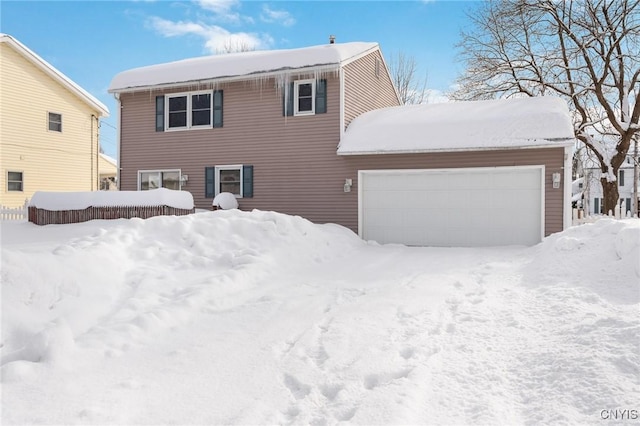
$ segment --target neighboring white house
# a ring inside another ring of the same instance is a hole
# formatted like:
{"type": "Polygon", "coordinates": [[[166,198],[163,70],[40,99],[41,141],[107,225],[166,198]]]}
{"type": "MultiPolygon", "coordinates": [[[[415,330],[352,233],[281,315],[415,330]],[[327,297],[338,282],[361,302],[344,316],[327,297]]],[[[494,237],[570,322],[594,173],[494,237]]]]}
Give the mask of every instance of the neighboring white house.
{"type": "MultiPolygon", "coordinates": [[[[604,214],[603,207],[603,190],[600,182],[601,172],[600,168],[591,166],[587,168],[583,168],[583,176],[573,182],[572,190],[573,194],[572,200],[576,202],[578,207],[582,207],[587,214],[604,214]]],[[[619,197],[619,205],[624,215],[632,211],[634,169],[633,160],[630,156],[619,169],[617,178],[619,197]]]]}

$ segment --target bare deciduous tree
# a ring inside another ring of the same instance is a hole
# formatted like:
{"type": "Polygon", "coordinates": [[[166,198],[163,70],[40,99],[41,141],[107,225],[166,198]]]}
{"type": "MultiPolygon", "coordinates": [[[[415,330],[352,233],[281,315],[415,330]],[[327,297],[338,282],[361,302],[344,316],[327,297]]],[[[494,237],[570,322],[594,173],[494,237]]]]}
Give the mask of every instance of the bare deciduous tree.
{"type": "Polygon", "coordinates": [[[415,57],[411,56],[406,56],[403,52],[399,52],[390,57],[389,67],[393,82],[398,91],[402,104],[419,104],[424,102],[427,97],[427,78],[426,73],[424,78],[418,77],[418,66],[415,57]]]}
{"type": "Polygon", "coordinates": [[[575,135],[597,158],[601,172],[605,211],[613,210],[618,201],[617,177],[619,168],[625,159],[635,134],[639,132],[640,102],[640,0],[498,0],[485,3],[482,9],[472,16],[473,30],[463,33],[460,45],[467,70],[458,82],[460,88],[451,96],[457,99],[479,99],[522,95],[530,96],[553,95],[565,98],[574,112],[575,135]],[[613,149],[607,149],[607,140],[612,141],[613,149]]]}
{"type": "Polygon", "coordinates": [[[248,41],[240,39],[227,39],[221,47],[216,49],[216,54],[223,54],[243,52],[255,51],[256,49],[255,45],[249,43],[248,41]]]}

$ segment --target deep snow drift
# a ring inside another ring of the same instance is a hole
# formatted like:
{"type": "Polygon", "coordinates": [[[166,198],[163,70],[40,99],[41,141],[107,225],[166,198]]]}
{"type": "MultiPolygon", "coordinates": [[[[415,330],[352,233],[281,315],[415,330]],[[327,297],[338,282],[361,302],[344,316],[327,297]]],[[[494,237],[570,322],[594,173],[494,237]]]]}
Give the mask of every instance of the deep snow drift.
{"type": "Polygon", "coordinates": [[[559,423],[598,423],[613,410],[638,410],[640,396],[640,220],[603,220],[553,235],[537,246],[476,249],[420,248],[365,243],[347,229],[332,225],[315,225],[303,219],[269,212],[215,211],[180,217],[103,221],[40,227],[27,223],[2,222],[2,424],[302,424],[559,423]]]}

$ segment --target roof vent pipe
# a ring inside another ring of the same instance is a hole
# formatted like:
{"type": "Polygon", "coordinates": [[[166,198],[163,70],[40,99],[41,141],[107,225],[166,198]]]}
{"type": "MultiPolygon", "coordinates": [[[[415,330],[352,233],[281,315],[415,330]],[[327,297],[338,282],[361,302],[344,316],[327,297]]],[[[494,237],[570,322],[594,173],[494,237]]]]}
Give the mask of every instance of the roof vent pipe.
{"type": "Polygon", "coordinates": [[[335,42],[335,37],[334,35],[330,35],[329,38],[329,44],[334,44],[335,42]]]}

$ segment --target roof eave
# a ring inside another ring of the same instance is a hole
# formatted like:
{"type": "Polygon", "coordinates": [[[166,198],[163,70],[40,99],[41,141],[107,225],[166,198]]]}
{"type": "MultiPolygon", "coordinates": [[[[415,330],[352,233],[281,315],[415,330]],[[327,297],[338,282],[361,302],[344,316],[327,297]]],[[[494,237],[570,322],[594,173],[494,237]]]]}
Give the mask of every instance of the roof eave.
{"type": "Polygon", "coordinates": [[[368,155],[402,154],[420,154],[437,153],[460,152],[485,151],[495,151],[508,150],[529,149],[562,148],[574,145],[574,141],[564,140],[547,144],[534,144],[515,146],[491,147],[476,147],[454,148],[432,149],[417,149],[395,150],[344,151],[337,150],[337,155],[345,156],[368,155]]]}
{"type": "Polygon", "coordinates": [[[161,90],[181,87],[193,85],[218,84],[229,83],[239,81],[252,80],[258,78],[262,78],[266,79],[284,74],[300,74],[311,73],[319,71],[330,72],[337,72],[343,67],[343,63],[329,63],[327,64],[319,64],[312,66],[300,68],[285,68],[263,72],[258,72],[247,74],[184,81],[168,83],[144,85],[122,88],[108,89],[108,92],[115,94],[128,93],[140,91],[161,90]]]}

